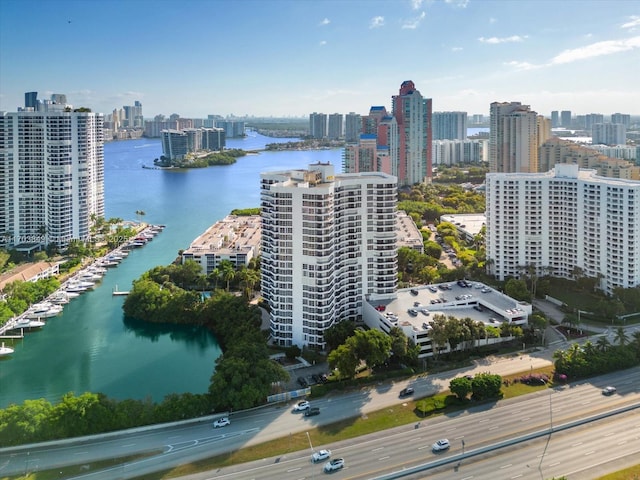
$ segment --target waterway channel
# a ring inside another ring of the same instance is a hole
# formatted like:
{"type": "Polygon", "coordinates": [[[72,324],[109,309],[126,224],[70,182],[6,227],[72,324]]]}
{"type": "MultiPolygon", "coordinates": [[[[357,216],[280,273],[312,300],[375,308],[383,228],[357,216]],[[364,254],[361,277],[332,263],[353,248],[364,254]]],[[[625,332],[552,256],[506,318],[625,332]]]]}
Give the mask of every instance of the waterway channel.
{"type": "MultiPolygon", "coordinates": [[[[340,170],[341,150],[300,151],[277,151],[245,156],[232,165],[180,171],[146,170],[162,152],[160,140],[140,139],[105,144],[105,216],[136,220],[136,211],[144,210],[143,222],[166,225],[165,230],[143,248],[136,249],[116,268],[110,269],[95,289],[71,301],[60,315],[48,320],[44,327],[11,344],[15,351],[10,356],[0,357],[0,408],[29,399],[44,398],[55,403],[66,393],[101,392],[115,399],[133,398],[160,401],[169,393],[206,393],[220,350],[214,336],[201,328],[149,325],[124,319],[121,307],[125,297],[112,296],[113,289],[129,290],[132,281],[154,266],[168,264],[202,232],[233,209],[259,206],[259,173],[265,171],[304,168],[317,161],[333,163],[340,170]]],[[[260,149],[266,144],[290,139],[273,139],[252,133],[246,139],[228,139],[227,148],[260,149]]]]}

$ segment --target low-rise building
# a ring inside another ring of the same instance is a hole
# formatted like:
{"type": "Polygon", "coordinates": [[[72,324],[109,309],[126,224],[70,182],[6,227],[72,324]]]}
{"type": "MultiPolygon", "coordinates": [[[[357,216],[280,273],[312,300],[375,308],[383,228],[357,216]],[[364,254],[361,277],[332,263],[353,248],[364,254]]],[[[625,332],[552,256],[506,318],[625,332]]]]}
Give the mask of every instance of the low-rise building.
{"type": "Polygon", "coordinates": [[[3,291],[7,285],[16,281],[31,282],[35,282],[38,280],[59,275],[59,263],[43,262],[38,262],[18,266],[5,274],[0,275],[0,300],[4,298],[3,291]]]}
{"type": "MultiPolygon", "coordinates": [[[[436,346],[430,333],[432,329],[430,324],[434,316],[439,314],[460,319],[467,318],[491,327],[500,327],[504,322],[523,327],[527,325],[529,316],[532,312],[532,305],[526,302],[518,301],[482,283],[459,281],[401,289],[393,299],[369,298],[363,307],[363,321],[370,328],[375,328],[388,334],[393,327],[400,327],[407,337],[420,347],[419,359],[433,356],[436,346]]],[[[510,341],[514,337],[497,337],[491,338],[487,335],[484,339],[474,339],[474,347],[510,341]]],[[[439,346],[440,354],[452,351],[449,344],[439,346]]],[[[456,349],[460,349],[463,345],[459,345],[456,349]]]]}
{"type": "Polygon", "coordinates": [[[261,242],[261,219],[259,215],[243,216],[229,215],[209,228],[191,243],[190,247],[182,253],[182,262],[192,260],[201,265],[204,274],[209,275],[224,260],[228,260],[237,268],[248,265],[252,258],[260,256],[261,242]]]}

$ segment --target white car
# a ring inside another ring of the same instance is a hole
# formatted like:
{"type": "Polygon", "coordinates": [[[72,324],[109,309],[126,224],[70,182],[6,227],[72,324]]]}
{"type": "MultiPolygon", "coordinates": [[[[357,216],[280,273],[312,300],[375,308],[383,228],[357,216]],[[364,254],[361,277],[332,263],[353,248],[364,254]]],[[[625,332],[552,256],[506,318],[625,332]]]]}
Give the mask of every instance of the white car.
{"type": "Polygon", "coordinates": [[[450,444],[448,439],[441,439],[432,445],[432,450],[435,451],[441,451],[446,450],[450,448],[450,444]]]}
{"type": "Polygon", "coordinates": [[[230,421],[228,417],[224,417],[217,419],[213,424],[213,428],[218,428],[230,425],[230,421]]]}
{"type": "Polygon", "coordinates": [[[331,460],[325,464],[324,469],[325,472],[330,472],[342,469],[344,466],[344,459],[342,458],[339,458],[331,460]]]}
{"type": "Polygon", "coordinates": [[[310,403],[307,401],[302,401],[295,405],[294,410],[295,411],[302,411],[306,410],[310,408],[310,403]]]}
{"type": "Polygon", "coordinates": [[[331,451],[327,449],[323,449],[313,453],[311,457],[311,462],[316,463],[320,461],[328,459],[331,455],[331,451]]]}

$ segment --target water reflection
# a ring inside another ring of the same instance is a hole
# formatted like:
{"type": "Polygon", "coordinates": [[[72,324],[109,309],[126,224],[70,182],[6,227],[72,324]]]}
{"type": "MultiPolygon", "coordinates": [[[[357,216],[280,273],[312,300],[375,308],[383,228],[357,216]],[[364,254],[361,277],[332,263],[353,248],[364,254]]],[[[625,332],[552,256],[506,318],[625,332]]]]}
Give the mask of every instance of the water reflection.
{"type": "Polygon", "coordinates": [[[149,339],[153,342],[158,342],[163,335],[168,335],[171,340],[182,342],[189,349],[201,350],[203,353],[209,348],[217,346],[217,342],[214,335],[206,329],[200,326],[182,325],[158,324],[151,323],[124,316],[123,317],[123,324],[126,330],[132,332],[136,337],[149,339]]]}

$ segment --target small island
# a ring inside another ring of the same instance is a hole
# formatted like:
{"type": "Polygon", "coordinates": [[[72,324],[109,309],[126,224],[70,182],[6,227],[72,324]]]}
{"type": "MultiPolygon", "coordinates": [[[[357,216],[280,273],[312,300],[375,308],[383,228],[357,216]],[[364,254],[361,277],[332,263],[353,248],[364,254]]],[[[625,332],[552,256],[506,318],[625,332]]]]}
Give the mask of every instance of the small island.
{"type": "Polygon", "coordinates": [[[171,169],[178,168],[182,169],[187,168],[203,168],[216,165],[229,165],[235,163],[239,157],[247,155],[247,152],[241,149],[224,149],[226,150],[215,152],[207,151],[187,154],[184,158],[171,160],[163,155],[154,160],[154,166],[158,168],[167,169],[171,169]]]}

